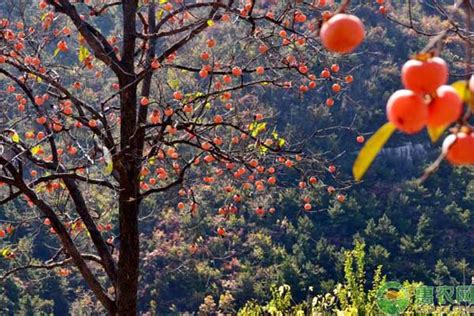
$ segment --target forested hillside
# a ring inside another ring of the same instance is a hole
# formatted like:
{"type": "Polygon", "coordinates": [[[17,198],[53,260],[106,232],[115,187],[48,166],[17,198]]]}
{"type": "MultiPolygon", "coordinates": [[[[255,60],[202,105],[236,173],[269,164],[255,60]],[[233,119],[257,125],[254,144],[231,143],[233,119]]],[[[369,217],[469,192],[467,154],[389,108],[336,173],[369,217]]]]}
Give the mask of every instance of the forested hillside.
{"type": "MultiPolygon", "coordinates": [[[[427,173],[440,154],[443,140],[451,131],[445,130],[442,138],[433,143],[425,130],[411,136],[399,131],[390,138],[360,182],[354,181],[352,170],[355,159],[369,138],[387,122],[386,105],[389,97],[403,86],[400,77],[401,66],[445,29],[465,28],[465,9],[437,1],[409,2],[354,1],[344,10],[360,18],[365,27],[365,41],[350,54],[330,53],[322,47],[316,32],[325,14],[341,9],[341,1],[229,1],[218,1],[222,6],[204,6],[214,1],[138,1],[137,28],[145,31],[128,53],[124,44],[121,5],[105,0],[74,1],[0,0],[0,60],[0,102],[1,185],[0,192],[0,315],[113,315],[114,307],[103,307],[108,297],[116,297],[127,288],[116,284],[113,276],[128,263],[118,255],[140,239],[137,313],[147,315],[189,313],[263,313],[263,306],[274,299],[282,285],[291,287],[291,303],[273,308],[286,314],[297,313],[289,305],[309,304],[304,314],[333,311],[337,303],[317,303],[313,298],[330,292],[343,301],[334,291],[350,283],[348,258],[365,263],[362,290],[370,291],[374,278],[432,285],[469,285],[474,277],[474,170],[472,166],[454,166],[446,161],[427,173]],[[39,201],[45,201],[86,261],[104,295],[101,301],[78,265],[69,247],[63,245],[62,233],[39,201]],[[128,158],[143,154],[135,173],[137,189],[125,197],[123,175],[128,158]],[[112,52],[97,52],[91,43],[100,44],[101,38],[93,32],[78,34],[79,15],[103,34],[112,52]],[[196,5],[184,18],[184,9],[156,39],[146,35],[176,10],[192,3],[196,5]],[[137,112],[125,119],[124,103],[129,86],[137,86],[137,112]],[[289,37],[280,33],[281,23],[263,24],[270,12],[283,22],[287,13],[306,26],[285,25],[289,37]],[[137,204],[137,225],[129,228],[125,223],[132,221],[122,203],[137,204]],[[41,66],[35,67],[35,59],[17,63],[11,52],[41,56],[41,66]],[[9,32],[27,34],[23,48],[8,40],[9,32]],[[190,43],[181,45],[178,27],[192,29],[190,43]],[[142,122],[123,141],[131,116],[142,122]],[[11,166],[31,182],[19,187],[11,166]],[[137,227],[137,240],[127,240],[123,232],[137,227]],[[137,77],[119,76],[122,67],[138,72],[137,77]],[[70,6],[78,8],[77,21],[68,19],[70,6]],[[125,149],[123,165],[119,160],[122,154],[115,142],[125,149]],[[158,73],[149,82],[147,68],[158,73]],[[87,204],[88,216],[80,213],[82,205],[87,204]],[[18,154],[14,146],[23,148],[29,154],[18,154]],[[241,22],[239,16],[256,16],[241,22]],[[58,146],[64,155],[47,146],[58,146]],[[145,145],[135,149],[141,138],[145,145]]],[[[432,49],[449,64],[449,84],[468,78],[465,35],[473,46],[472,31],[449,31],[432,49]]],[[[124,307],[117,305],[119,315],[131,315],[124,307]]],[[[375,314],[373,307],[367,302],[363,311],[375,314]]]]}

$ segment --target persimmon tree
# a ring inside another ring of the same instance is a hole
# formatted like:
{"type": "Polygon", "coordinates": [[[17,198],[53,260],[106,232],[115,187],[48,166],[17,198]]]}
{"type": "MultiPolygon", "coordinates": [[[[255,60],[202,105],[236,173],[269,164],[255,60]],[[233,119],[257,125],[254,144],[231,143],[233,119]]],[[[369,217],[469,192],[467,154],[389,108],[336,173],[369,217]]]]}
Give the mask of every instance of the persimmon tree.
{"type": "MultiPolygon", "coordinates": [[[[327,94],[326,106],[334,105],[334,95],[342,92],[353,80],[352,76],[343,74],[338,65],[325,64],[327,52],[348,53],[354,50],[365,37],[362,21],[348,13],[350,0],[325,12],[326,1],[249,1],[219,0],[212,1],[98,0],[29,0],[2,2],[4,10],[13,12],[12,18],[4,18],[0,24],[1,123],[0,127],[1,205],[21,199],[42,223],[40,229],[55,235],[60,246],[54,256],[45,262],[31,261],[8,270],[4,277],[29,268],[59,269],[59,274],[66,276],[72,272],[67,265],[74,265],[87,285],[109,314],[136,315],[140,259],[140,206],[142,201],[162,193],[176,192],[179,198],[176,208],[198,213],[199,201],[194,193],[200,185],[221,186],[233,197],[222,209],[223,213],[235,211],[241,199],[239,192],[244,190],[265,194],[266,187],[278,186],[277,174],[287,170],[298,173],[300,187],[319,185],[313,170],[326,168],[332,174],[338,172],[333,165],[326,167],[324,161],[305,156],[301,149],[292,146],[270,126],[272,113],[257,98],[266,91],[283,89],[296,95],[315,92],[327,94]],[[110,217],[118,217],[118,228],[110,224],[110,217]],[[312,71],[318,67],[323,70],[319,76],[312,71]]],[[[31,220],[1,229],[2,237],[32,226],[39,220],[31,220]]],[[[5,248],[1,252],[5,258],[23,263],[15,249],[5,248]]],[[[260,205],[255,212],[260,215],[273,210],[260,205]]],[[[216,235],[225,236],[225,228],[216,227],[216,235]]],[[[307,199],[304,209],[309,211],[312,206],[307,199]]],[[[345,197],[340,193],[336,198],[342,203],[345,197]]],[[[329,194],[337,189],[328,187],[329,194]]]]}

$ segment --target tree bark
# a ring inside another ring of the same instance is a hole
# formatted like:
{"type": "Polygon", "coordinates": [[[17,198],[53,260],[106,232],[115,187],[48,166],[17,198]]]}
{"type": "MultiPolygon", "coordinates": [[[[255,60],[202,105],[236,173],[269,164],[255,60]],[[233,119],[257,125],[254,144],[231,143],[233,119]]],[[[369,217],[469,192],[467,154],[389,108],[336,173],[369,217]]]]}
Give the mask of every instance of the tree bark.
{"type": "Polygon", "coordinates": [[[137,311],[137,299],[139,268],[139,238],[138,219],[140,203],[139,194],[139,176],[141,161],[141,157],[138,150],[139,146],[135,140],[137,112],[136,108],[137,100],[137,86],[133,82],[135,78],[129,78],[120,83],[123,86],[131,85],[121,93],[121,106],[122,110],[120,168],[119,220],[120,238],[116,300],[118,315],[136,315],[137,311]]]}
{"type": "Polygon", "coordinates": [[[120,197],[120,203],[119,210],[120,218],[119,222],[120,228],[120,253],[118,265],[118,284],[116,296],[116,300],[118,315],[136,315],[137,311],[137,299],[139,268],[139,240],[138,223],[139,201],[133,199],[133,192],[127,192],[132,190],[126,190],[120,197]]]}
{"type": "Polygon", "coordinates": [[[137,128],[137,89],[134,59],[136,36],[136,20],[137,0],[122,0],[123,20],[123,41],[121,66],[124,72],[119,76],[120,87],[124,90],[120,93],[121,121],[120,140],[120,155],[119,160],[120,168],[119,222],[120,238],[116,301],[118,315],[125,315],[129,316],[137,314],[137,300],[139,269],[139,236],[138,219],[140,203],[139,196],[139,174],[141,166],[141,155],[139,150],[141,146],[135,139],[137,128]]]}
{"type": "Polygon", "coordinates": [[[139,176],[141,159],[138,150],[138,145],[134,140],[134,135],[136,128],[136,119],[137,87],[133,83],[134,77],[121,83],[122,86],[131,85],[129,88],[122,92],[121,97],[122,117],[121,132],[120,183],[119,206],[119,220],[120,238],[116,300],[118,315],[136,315],[137,309],[137,299],[139,268],[139,238],[138,219],[140,204],[139,193],[139,176]]]}

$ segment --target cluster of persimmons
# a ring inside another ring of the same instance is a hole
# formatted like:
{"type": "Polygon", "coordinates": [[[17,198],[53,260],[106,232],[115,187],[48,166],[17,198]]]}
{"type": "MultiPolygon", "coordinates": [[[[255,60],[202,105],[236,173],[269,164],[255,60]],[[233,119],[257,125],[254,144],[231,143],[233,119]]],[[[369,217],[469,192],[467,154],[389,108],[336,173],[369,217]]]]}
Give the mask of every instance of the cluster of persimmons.
{"type": "MultiPolygon", "coordinates": [[[[402,66],[401,80],[405,89],[397,91],[390,97],[387,103],[387,119],[401,131],[407,134],[416,134],[426,127],[434,129],[439,128],[445,128],[460,120],[463,113],[463,100],[455,88],[446,84],[449,76],[448,65],[442,58],[433,56],[429,54],[420,54],[415,58],[408,61],[402,66]]],[[[474,164],[474,135],[469,127],[462,124],[460,128],[454,129],[452,134],[446,138],[443,144],[443,149],[448,161],[455,165],[465,165],[474,164]]]]}

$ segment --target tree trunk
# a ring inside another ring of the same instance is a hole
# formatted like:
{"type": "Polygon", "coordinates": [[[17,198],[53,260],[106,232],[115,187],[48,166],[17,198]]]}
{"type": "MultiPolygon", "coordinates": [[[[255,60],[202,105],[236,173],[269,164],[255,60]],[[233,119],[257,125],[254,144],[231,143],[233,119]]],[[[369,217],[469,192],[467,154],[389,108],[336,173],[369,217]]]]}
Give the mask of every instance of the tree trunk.
{"type": "Polygon", "coordinates": [[[136,26],[136,12],[139,0],[122,0],[123,24],[123,42],[121,58],[121,66],[123,72],[119,79],[120,86],[122,90],[120,94],[121,121],[120,134],[120,156],[117,161],[120,175],[119,216],[120,240],[117,280],[118,280],[116,298],[117,311],[118,315],[132,316],[137,314],[137,300],[139,269],[139,260],[140,254],[138,218],[140,205],[139,175],[141,167],[142,154],[140,150],[143,146],[137,138],[137,87],[135,70],[136,26]]]}
{"type": "Polygon", "coordinates": [[[116,300],[118,315],[136,315],[137,311],[137,299],[139,268],[139,239],[138,224],[139,200],[129,200],[131,197],[127,191],[120,195],[120,204],[119,208],[120,216],[120,253],[118,265],[118,283],[116,296],[116,300]]]}
{"type": "Polygon", "coordinates": [[[120,241],[117,280],[118,282],[117,287],[116,300],[118,315],[123,315],[132,316],[137,314],[137,299],[139,268],[139,257],[140,253],[139,244],[139,235],[138,218],[140,205],[139,192],[139,174],[141,166],[141,154],[139,151],[140,145],[135,138],[137,125],[136,123],[137,117],[137,87],[134,83],[135,78],[131,77],[121,82],[121,86],[129,86],[121,94],[121,142],[120,173],[119,216],[120,241]]]}
{"type": "Polygon", "coordinates": [[[139,268],[139,257],[140,253],[139,244],[139,235],[138,218],[140,205],[139,192],[139,175],[141,163],[141,155],[139,151],[140,146],[135,138],[137,113],[136,109],[137,95],[137,85],[133,84],[134,78],[129,78],[126,82],[121,82],[121,86],[131,86],[121,93],[121,107],[122,111],[121,138],[120,177],[119,212],[119,220],[120,238],[116,300],[118,315],[136,315],[137,311],[137,299],[139,268]]]}

